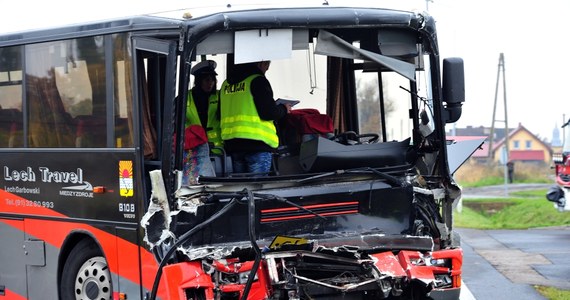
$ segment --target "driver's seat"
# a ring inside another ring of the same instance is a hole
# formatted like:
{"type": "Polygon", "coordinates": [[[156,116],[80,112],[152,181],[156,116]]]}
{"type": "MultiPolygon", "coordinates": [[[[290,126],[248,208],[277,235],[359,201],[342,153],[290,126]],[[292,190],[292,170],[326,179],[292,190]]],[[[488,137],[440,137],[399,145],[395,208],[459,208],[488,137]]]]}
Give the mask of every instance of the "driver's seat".
{"type": "Polygon", "coordinates": [[[280,175],[298,174],[304,172],[299,163],[299,150],[302,143],[321,137],[330,138],[334,136],[333,122],[330,116],[322,114],[316,109],[294,109],[282,119],[277,122],[277,128],[280,144],[275,162],[277,163],[280,175]]]}
{"type": "Polygon", "coordinates": [[[278,127],[278,131],[280,139],[280,145],[297,148],[300,143],[313,139],[320,136],[326,138],[332,138],[334,134],[333,122],[330,116],[321,113],[316,109],[295,109],[283,119],[279,121],[278,127]]]}

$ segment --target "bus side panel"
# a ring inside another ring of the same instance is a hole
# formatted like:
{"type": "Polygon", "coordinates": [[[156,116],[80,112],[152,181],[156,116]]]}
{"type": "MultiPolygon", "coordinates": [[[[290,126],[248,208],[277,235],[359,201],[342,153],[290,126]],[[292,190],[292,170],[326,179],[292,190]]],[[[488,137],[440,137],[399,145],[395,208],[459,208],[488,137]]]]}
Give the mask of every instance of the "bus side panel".
{"type": "MultiPolygon", "coordinates": [[[[135,152],[103,150],[57,152],[49,151],[4,152],[0,157],[0,166],[2,174],[0,178],[0,217],[21,218],[27,221],[18,221],[19,226],[12,226],[2,223],[2,232],[9,230],[6,234],[2,234],[1,253],[10,257],[15,266],[9,265],[6,270],[19,270],[19,280],[9,285],[20,284],[13,287],[22,298],[27,298],[25,277],[26,263],[23,259],[14,259],[14,255],[23,256],[22,246],[28,242],[35,250],[34,257],[45,255],[45,265],[41,266],[36,260],[32,266],[28,266],[28,283],[34,283],[38,286],[28,286],[30,299],[45,299],[46,294],[57,298],[57,268],[60,252],[70,234],[80,233],[93,238],[101,247],[111,270],[114,290],[122,292],[135,299],[141,297],[141,258],[148,271],[153,270],[143,281],[146,290],[150,290],[157,268],[157,264],[151,253],[139,245],[143,236],[139,230],[139,220],[145,209],[144,199],[138,198],[138,191],[142,190],[135,178],[141,178],[135,165],[135,152]],[[5,243],[4,239],[12,240],[16,242],[5,243]]],[[[5,265],[0,267],[0,285],[5,284],[5,265]]],[[[17,222],[10,220],[10,225],[17,222]]]]}
{"type": "MultiPolygon", "coordinates": [[[[139,257],[142,252],[148,252],[131,243],[122,243],[120,239],[129,240],[136,239],[138,234],[138,230],[133,228],[116,228],[116,234],[118,242],[117,247],[113,249],[116,253],[119,274],[122,274],[117,279],[118,281],[116,286],[114,281],[114,289],[131,297],[134,295],[138,295],[141,293],[141,289],[139,279],[135,282],[132,280],[141,278],[139,257]]],[[[141,294],[140,299],[144,298],[141,294]]],[[[154,258],[152,258],[152,262],[154,262],[154,258]]]]}
{"type": "Polygon", "coordinates": [[[0,286],[4,291],[4,295],[0,294],[0,299],[8,299],[12,300],[23,299],[27,299],[26,281],[21,279],[26,278],[25,261],[25,256],[23,248],[24,237],[23,224],[23,220],[5,219],[0,217],[0,236],[2,240],[0,244],[0,286]]]}
{"type": "MultiPolygon", "coordinates": [[[[158,269],[158,264],[155,259],[151,252],[146,250],[141,252],[141,267],[142,279],[143,285],[148,293],[149,295],[152,289],[158,269]]],[[[158,297],[162,299],[167,299],[166,292],[166,284],[164,280],[161,280],[158,289],[158,297]]]]}
{"type": "Polygon", "coordinates": [[[26,215],[31,214],[38,216],[57,217],[103,221],[124,222],[138,225],[137,217],[138,209],[144,210],[143,201],[138,201],[135,193],[134,166],[135,152],[114,152],[106,148],[105,151],[62,151],[56,152],[48,151],[44,152],[36,150],[16,153],[10,152],[2,154],[0,161],[3,175],[0,179],[0,186],[7,192],[21,197],[21,199],[6,199],[4,204],[5,210],[0,212],[26,215]]]}
{"type": "MultiPolygon", "coordinates": [[[[125,239],[135,238],[138,233],[136,228],[114,228],[114,226],[92,226],[80,223],[64,221],[52,221],[36,219],[28,219],[24,220],[26,231],[26,239],[16,243],[15,249],[8,249],[4,245],[0,246],[2,250],[6,249],[10,253],[19,254],[24,252],[22,245],[30,241],[43,243],[44,249],[43,256],[45,264],[38,261],[38,253],[31,254],[32,258],[25,257],[17,262],[19,268],[27,268],[27,277],[25,272],[21,274],[22,278],[27,278],[28,286],[28,299],[57,299],[57,269],[60,252],[66,237],[77,233],[92,237],[100,246],[107,261],[112,275],[114,291],[124,293],[131,298],[137,299],[141,297],[140,277],[141,279],[139,256],[142,251],[152,260],[147,263],[155,262],[147,251],[130,242],[125,239]],[[114,230],[115,234],[108,234],[114,230]]],[[[0,268],[1,274],[5,273],[3,268],[0,268]]],[[[20,233],[23,234],[23,225],[20,233]]],[[[19,279],[20,282],[26,282],[19,279]]]]}
{"type": "MultiPolygon", "coordinates": [[[[109,263],[112,269],[120,269],[119,274],[125,274],[126,278],[113,272],[114,283],[119,291],[123,292],[132,297],[140,294],[140,287],[130,279],[137,280],[140,275],[138,269],[138,250],[136,246],[129,243],[113,242],[116,238],[102,236],[96,229],[67,222],[44,221],[33,219],[20,220],[0,219],[0,236],[2,236],[2,242],[0,246],[0,286],[4,287],[6,299],[57,299],[57,263],[60,249],[39,239],[36,235],[24,234],[24,228],[31,228],[30,232],[39,233],[32,228],[44,228],[48,231],[61,231],[60,237],[69,235],[73,227],[103,240],[108,240],[111,244],[102,244],[112,255],[104,255],[112,260],[109,263]],[[42,247],[33,247],[30,242],[41,243],[42,247]],[[117,265],[117,260],[124,262],[119,264],[119,268],[111,266],[117,265]],[[130,247],[130,251],[124,251],[130,247]]],[[[51,238],[48,242],[55,242],[51,238]]]]}
{"type": "MultiPolygon", "coordinates": [[[[115,234],[108,234],[114,231],[114,226],[90,225],[62,220],[64,221],[55,221],[30,218],[24,220],[26,235],[26,239],[24,243],[37,242],[43,243],[44,253],[43,252],[44,261],[42,264],[37,258],[40,254],[31,254],[37,259],[28,259],[26,270],[28,286],[28,299],[58,299],[57,271],[58,265],[65,239],[74,234],[83,234],[81,235],[92,237],[101,248],[109,266],[112,278],[113,286],[117,292],[119,289],[119,282],[126,282],[129,280],[121,280],[121,274],[118,267],[118,254],[121,248],[125,257],[132,257],[133,264],[132,269],[138,269],[138,254],[128,253],[124,244],[131,244],[127,242],[120,243],[115,234]]],[[[136,291],[137,296],[141,293],[136,289],[130,289],[136,291]]],[[[136,286],[136,281],[129,286],[136,286]]],[[[70,243],[69,247],[76,246],[70,243]]],[[[135,280],[139,277],[134,275],[135,280]]],[[[136,249],[136,244],[132,246],[136,249]]],[[[135,293],[129,295],[133,297],[135,293]]]]}
{"type": "MultiPolygon", "coordinates": [[[[26,230],[26,238],[24,242],[26,255],[28,258],[26,264],[26,277],[28,289],[28,299],[58,299],[57,273],[58,259],[60,248],[45,242],[34,235],[30,235],[28,230],[26,230]]],[[[55,223],[32,219],[25,219],[24,223],[26,229],[31,226],[38,226],[31,223],[41,223],[41,226],[52,229],[58,228],[58,226],[54,226],[49,223],[55,223]]]]}

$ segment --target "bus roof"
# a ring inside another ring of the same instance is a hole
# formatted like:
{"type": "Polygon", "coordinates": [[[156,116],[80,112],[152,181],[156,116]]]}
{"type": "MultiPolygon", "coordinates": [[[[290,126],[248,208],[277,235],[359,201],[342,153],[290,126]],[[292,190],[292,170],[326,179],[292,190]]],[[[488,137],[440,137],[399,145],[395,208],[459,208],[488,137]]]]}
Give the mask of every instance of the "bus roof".
{"type": "Polygon", "coordinates": [[[8,46],[22,44],[72,38],[82,36],[89,36],[129,31],[133,31],[157,29],[178,29],[184,21],[151,16],[134,16],[132,17],[127,17],[110,20],[97,21],[80,24],[74,24],[45,29],[38,29],[0,35],[0,46],[8,46]]]}
{"type": "MultiPolygon", "coordinates": [[[[237,29],[241,27],[247,28],[255,26],[266,27],[315,27],[329,23],[333,19],[341,26],[390,24],[415,27],[423,25],[417,24],[432,19],[424,13],[420,15],[414,12],[381,8],[361,7],[362,5],[346,7],[327,5],[316,5],[308,3],[303,5],[291,6],[290,4],[281,6],[271,5],[246,5],[206,6],[175,10],[144,15],[123,17],[112,19],[65,25],[57,27],[22,31],[0,35],[0,46],[7,46],[88,36],[134,31],[171,30],[175,33],[183,27],[188,26],[192,27],[205,20],[219,24],[222,19],[223,28],[215,29],[237,29]]],[[[429,32],[433,26],[428,26],[429,32]]]]}
{"type": "Polygon", "coordinates": [[[402,5],[402,1],[379,1],[375,0],[367,1],[331,1],[331,2],[320,0],[300,0],[278,1],[264,1],[262,0],[249,2],[244,0],[234,3],[230,1],[219,1],[213,0],[204,5],[196,4],[189,8],[184,8],[166,11],[153,14],[153,15],[176,19],[184,18],[186,16],[190,16],[196,18],[219,13],[227,13],[239,11],[246,11],[270,9],[280,9],[299,8],[303,9],[312,8],[340,8],[338,7],[389,9],[407,11],[415,11],[412,5],[402,5]]]}

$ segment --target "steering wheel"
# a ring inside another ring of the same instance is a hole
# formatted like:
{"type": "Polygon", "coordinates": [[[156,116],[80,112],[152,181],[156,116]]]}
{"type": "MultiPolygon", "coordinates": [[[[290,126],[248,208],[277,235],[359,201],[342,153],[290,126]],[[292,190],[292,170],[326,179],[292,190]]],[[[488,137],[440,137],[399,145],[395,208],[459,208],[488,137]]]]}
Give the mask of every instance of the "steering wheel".
{"type": "Polygon", "coordinates": [[[345,145],[369,144],[378,142],[379,138],[379,135],[374,133],[362,134],[357,134],[353,131],[348,131],[338,134],[331,138],[331,140],[338,142],[345,145]]]}
{"type": "Polygon", "coordinates": [[[366,133],[368,134],[363,134],[357,135],[358,140],[359,138],[360,143],[364,143],[368,144],[377,143],[379,140],[379,134],[373,133],[366,133]],[[363,141],[362,139],[368,139],[363,141]]]}

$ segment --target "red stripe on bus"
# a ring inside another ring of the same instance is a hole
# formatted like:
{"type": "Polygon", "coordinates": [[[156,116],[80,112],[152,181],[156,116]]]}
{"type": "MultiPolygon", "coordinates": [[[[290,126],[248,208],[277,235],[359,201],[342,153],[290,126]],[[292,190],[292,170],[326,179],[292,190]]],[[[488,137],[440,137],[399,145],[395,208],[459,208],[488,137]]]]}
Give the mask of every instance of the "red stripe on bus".
{"type": "MultiPolygon", "coordinates": [[[[82,231],[91,233],[99,243],[106,256],[110,271],[135,283],[140,282],[139,261],[139,252],[141,256],[143,274],[152,274],[152,276],[143,276],[142,286],[148,290],[152,289],[154,277],[158,269],[158,264],[151,253],[146,249],[93,226],[81,223],[60,221],[45,220],[26,218],[25,222],[14,220],[4,219],[0,219],[1,222],[25,232],[61,250],[61,248],[67,236],[74,231],[82,231]]],[[[24,217],[29,215],[38,216],[46,216],[64,218],[69,218],[67,216],[48,208],[37,205],[32,201],[0,189],[0,212],[16,214],[20,214],[24,217]]]]}
{"type": "MultiPolygon", "coordinates": [[[[152,253],[145,249],[141,248],[141,260],[142,284],[146,289],[151,290],[158,270],[158,264],[155,259],[152,253]]],[[[163,299],[167,299],[165,295],[166,295],[166,282],[161,279],[158,291],[158,295],[163,299]]]]}
{"type": "MultiPolygon", "coordinates": [[[[319,204],[313,205],[303,206],[303,208],[308,209],[322,208],[333,207],[346,206],[353,205],[357,205],[359,201],[355,201],[351,202],[343,202],[324,204],[319,204]]],[[[289,207],[287,208],[283,208],[269,209],[261,210],[262,213],[267,213],[280,212],[289,211],[300,210],[300,208],[293,207],[289,207]]]]}
{"type": "MultiPolygon", "coordinates": [[[[33,219],[25,219],[25,229],[27,233],[43,240],[47,243],[60,249],[66,237],[73,231],[83,231],[91,233],[99,243],[106,257],[111,272],[117,274],[131,281],[136,283],[140,281],[139,272],[139,246],[127,241],[107,232],[86,224],[56,221],[33,219]]],[[[147,264],[154,265],[154,275],[158,266],[151,254],[145,256],[151,259],[147,264]]],[[[149,285],[143,284],[148,289],[152,288],[152,281],[149,285]]],[[[142,253],[149,252],[145,249],[141,247],[140,252],[142,253]]]]}
{"type": "Polygon", "coordinates": [[[6,288],[4,296],[0,296],[0,299],[11,300],[26,300],[27,298],[21,295],[17,294],[11,290],[6,288]]]}
{"type": "Polygon", "coordinates": [[[62,217],[66,217],[66,216],[58,212],[48,208],[44,206],[50,203],[43,203],[40,201],[32,201],[11,193],[7,192],[0,188],[0,212],[7,213],[41,216],[62,217]]]}
{"type": "MultiPolygon", "coordinates": [[[[263,223],[268,222],[283,221],[301,219],[311,218],[315,218],[316,216],[312,214],[305,214],[307,215],[293,216],[280,217],[268,218],[261,218],[261,222],[263,223]]],[[[337,215],[354,214],[358,213],[358,210],[349,210],[347,211],[332,212],[326,213],[320,213],[317,215],[322,216],[333,216],[337,215]]]]}
{"type": "Polygon", "coordinates": [[[0,219],[0,223],[1,222],[17,229],[22,231],[23,233],[24,229],[24,224],[21,220],[5,219],[0,219]]]}

